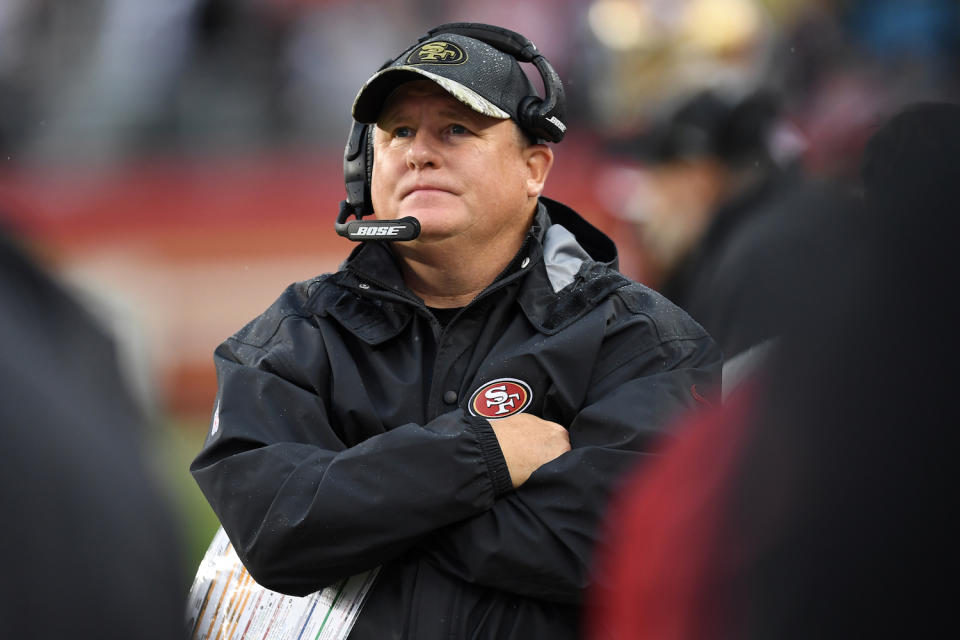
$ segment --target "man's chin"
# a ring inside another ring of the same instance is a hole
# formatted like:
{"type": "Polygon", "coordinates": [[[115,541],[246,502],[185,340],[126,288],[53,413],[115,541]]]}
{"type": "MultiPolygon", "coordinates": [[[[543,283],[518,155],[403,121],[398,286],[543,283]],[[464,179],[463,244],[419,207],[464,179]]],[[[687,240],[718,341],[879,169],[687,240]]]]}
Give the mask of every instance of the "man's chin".
{"type": "Polygon", "coordinates": [[[422,224],[419,236],[410,243],[413,244],[418,243],[422,245],[434,244],[442,241],[450,236],[450,233],[428,227],[424,228],[422,224]]]}
{"type": "Polygon", "coordinates": [[[419,208],[402,211],[398,218],[409,216],[416,218],[420,224],[420,237],[425,238],[440,237],[448,235],[455,231],[456,222],[453,213],[449,209],[419,208]]]}

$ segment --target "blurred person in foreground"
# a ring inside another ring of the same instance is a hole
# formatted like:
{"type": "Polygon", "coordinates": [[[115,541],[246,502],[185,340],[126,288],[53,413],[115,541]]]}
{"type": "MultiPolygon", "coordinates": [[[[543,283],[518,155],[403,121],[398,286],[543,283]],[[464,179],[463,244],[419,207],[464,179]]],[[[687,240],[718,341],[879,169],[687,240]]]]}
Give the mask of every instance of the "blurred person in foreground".
{"type": "Polygon", "coordinates": [[[780,335],[780,321],[794,301],[793,294],[782,286],[796,269],[821,255],[821,233],[828,232],[837,222],[821,217],[822,230],[810,225],[811,212],[837,208],[838,197],[826,184],[819,184],[804,174],[797,161],[803,144],[781,112],[777,96],[769,90],[758,89],[744,96],[728,96],[717,90],[706,90],[693,94],[639,137],[616,146],[639,156],[646,173],[628,207],[637,223],[642,245],[657,264],[655,288],[705,326],[728,360],[780,335]]]}
{"type": "Polygon", "coordinates": [[[590,638],[825,638],[932,637],[953,626],[954,598],[939,577],[955,566],[957,475],[952,443],[960,415],[955,398],[958,343],[952,336],[960,320],[960,304],[953,294],[958,276],[955,245],[960,229],[956,206],[960,192],[960,105],[920,102],[898,113],[873,134],[863,155],[864,219],[842,243],[828,237],[831,259],[787,283],[804,301],[765,370],[735,393],[720,411],[687,421],[656,464],[636,473],[615,501],[597,568],[597,588],[591,596],[590,638]]]}
{"type": "Polygon", "coordinates": [[[554,158],[550,145],[564,137],[562,87],[549,65],[523,36],[491,25],[455,24],[438,27],[378,71],[362,87],[353,105],[354,126],[346,152],[348,196],[337,229],[360,243],[339,271],[289,286],[275,304],[215,350],[219,387],[210,435],[190,468],[251,575],[263,586],[289,594],[308,594],[350,575],[381,566],[351,638],[576,638],[597,523],[622,471],[644,461],[650,441],[719,377],[720,353],[703,329],[661,296],[618,273],[615,245],[574,211],[541,195],[554,158]],[[517,62],[533,62],[547,87],[541,99],[517,62]],[[366,200],[376,220],[346,222],[345,212],[366,213],[366,200]],[[355,191],[353,178],[370,182],[355,191]]]}
{"type": "Polygon", "coordinates": [[[170,639],[183,637],[183,606],[186,590],[182,550],[173,515],[147,449],[146,420],[118,367],[114,342],[86,310],[10,236],[0,229],[0,400],[0,508],[4,515],[0,544],[6,553],[0,572],[0,636],[23,640],[65,638],[88,640],[170,639]]]}

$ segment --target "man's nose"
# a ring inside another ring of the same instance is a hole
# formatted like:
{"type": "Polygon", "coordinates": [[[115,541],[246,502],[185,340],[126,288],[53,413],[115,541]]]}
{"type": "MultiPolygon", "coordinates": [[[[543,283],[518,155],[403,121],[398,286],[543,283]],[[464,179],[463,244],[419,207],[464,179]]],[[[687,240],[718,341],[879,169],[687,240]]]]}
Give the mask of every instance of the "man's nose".
{"type": "Polygon", "coordinates": [[[422,168],[439,166],[441,160],[441,156],[439,148],[439,140],[429,132],[421,129],[414,136],[412,141],[407,150],[407,163],[410,168],[422,168]]]}

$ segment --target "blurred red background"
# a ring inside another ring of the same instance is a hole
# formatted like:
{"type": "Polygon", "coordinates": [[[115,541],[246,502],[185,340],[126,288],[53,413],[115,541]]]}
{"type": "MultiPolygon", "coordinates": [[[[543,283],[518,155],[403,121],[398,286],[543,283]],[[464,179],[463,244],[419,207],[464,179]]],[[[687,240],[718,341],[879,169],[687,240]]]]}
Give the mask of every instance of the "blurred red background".
{"type": "MultiPolygon", "coordinates": [[[[21,238],[97,308],[117,333],[133,379],[152,404],[177,415],[196,416],[210,411],[216,386],[211,353],[220,342],[265,309],[288,283],[335,269],[355,245],[335,234],[332,226],[343,192],[341,159],[333,152],[325,156],[277,155],[202,162],[180,158],[143,160],[108,170],[77,168],[35,171],[22,168],[0,173],[0,210],[21,238]]],[[[595,224],[621,240],[625,270],[638,272],[625,225],[604,211],[593,186],[598,163],[591,143],[572,139],[557,150],[557,163],[546,193],[583,211],[595,224]]]]}

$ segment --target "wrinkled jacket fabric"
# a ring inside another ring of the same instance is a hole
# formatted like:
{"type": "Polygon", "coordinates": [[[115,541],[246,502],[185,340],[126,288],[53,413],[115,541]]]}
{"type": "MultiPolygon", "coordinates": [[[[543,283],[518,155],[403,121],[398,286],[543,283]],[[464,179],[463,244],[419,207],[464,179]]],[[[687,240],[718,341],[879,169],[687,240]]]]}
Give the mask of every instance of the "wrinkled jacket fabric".
{"type": "Polygon", "coordinates": [[[561,638],[578,636],[580,599],[588,582],[595,531],[620,474],[642,462],[676,415],[696,402],[697,390],[717,386],[721,357],[709,335],[683,312],[656,293],[617,273],[614,243],[567,207],[542,197],[535,222],[520,252],[500,277],[442,328],[419,298],[406,288],[389,244],[360,244],[338,272],[290,286],[266,312],[216,348],[219,387],[211,434],[190,469],[252,576],[265,587],[291,594],[307,594],[347,576],[378,566],[382,567],[351,638],[561,638]],[[532,391],[528,412],[568,427],[572,450],[545,464],[515,491],[490,422],[470,412],[469,399],[479,388],[499,379],[521,380],[532,391]]]}

